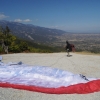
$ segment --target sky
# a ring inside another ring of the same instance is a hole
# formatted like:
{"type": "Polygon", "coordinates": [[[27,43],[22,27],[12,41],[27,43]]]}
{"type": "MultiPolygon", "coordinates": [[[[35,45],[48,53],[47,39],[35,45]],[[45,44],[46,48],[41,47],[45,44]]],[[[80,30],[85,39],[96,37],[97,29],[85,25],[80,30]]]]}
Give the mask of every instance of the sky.
{"type": "Polygon", "coordinates": [[[68,32],[87,33],[100,33],[100,0],[0,0],[0,20],[4,20],[18,22],[26,24],[32,24],[38,26],[49,28],[58,29],[64,30],[68,32]]]}

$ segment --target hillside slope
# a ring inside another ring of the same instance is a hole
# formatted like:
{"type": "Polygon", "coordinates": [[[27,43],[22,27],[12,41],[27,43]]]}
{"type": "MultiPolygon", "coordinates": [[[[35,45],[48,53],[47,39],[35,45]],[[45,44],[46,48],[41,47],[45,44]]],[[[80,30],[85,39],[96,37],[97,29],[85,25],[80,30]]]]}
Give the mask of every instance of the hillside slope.
{"type": "Polygon", "coordinates": [[[48,28],[37,26],[29,24],[24,24],[16,22],[12,22],[3,20],[0,21],[0,26],[5,27],[7,26],[11,29],[12,33],[12,34],[16,35],[18,37],[32,41],[36,41],[35,42],[47,44],[47,43],[55,41],[57,38],[57,36],[59,36],[67,32],[61,30],[48,28]]]}

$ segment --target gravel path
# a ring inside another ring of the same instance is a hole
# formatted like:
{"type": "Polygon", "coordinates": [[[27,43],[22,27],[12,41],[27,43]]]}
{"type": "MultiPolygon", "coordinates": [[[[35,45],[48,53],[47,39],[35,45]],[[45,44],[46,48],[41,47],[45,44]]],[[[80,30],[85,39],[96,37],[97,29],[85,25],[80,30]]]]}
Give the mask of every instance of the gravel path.
{"type": "MultiPolygon", "coordinates": [[[[2,61],[5,63],[12,62],[17,62],[21,61],[26,64],[30,65],[47,66],[61,69],[66,70],[75,74],[82,74],[88,77],[100,78],[100,55],[84,55],[73,53],[72,52],[70,58],[69,56],[68,58],[66,53],[19,53],[17,54],[12,54],[2,55],[3,59],[2,61]]],[[[33,92],[24,90],[21,90],[9,88],[1,88],[0,86],[0,100],[100,100],[100,92],[97,92],[89,94],[63,94],[59,95],[53,94],[49,94],[33,92]]]]}

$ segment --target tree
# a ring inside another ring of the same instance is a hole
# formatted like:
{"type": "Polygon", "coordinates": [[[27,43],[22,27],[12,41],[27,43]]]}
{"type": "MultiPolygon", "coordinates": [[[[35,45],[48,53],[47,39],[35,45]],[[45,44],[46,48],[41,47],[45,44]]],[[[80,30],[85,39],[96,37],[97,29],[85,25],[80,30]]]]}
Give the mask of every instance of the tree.
{"type": "Polygon", "coordinates": [[[7,25],[5,29],[1,27],[0,28],[0,38],[2,46],[2,47],[6,53],[8,53],[8,49],[12,42],[13,41],[15,40],[15,36],[14,38],[13,35],[10,34],[10,29],[8,27],[7,25]]]}
{"type": "Polygon", "coordinates": [[[4,31],[5,36],[7,37],[9,35],[10,31],[9,27],[7,25],[4,31]]]}
{"type": "Polygon", "coordinates": [[[19,46],[21,51],[29,50],[28,49],[28,44],[25,42],[21,41],[19,46]]]}

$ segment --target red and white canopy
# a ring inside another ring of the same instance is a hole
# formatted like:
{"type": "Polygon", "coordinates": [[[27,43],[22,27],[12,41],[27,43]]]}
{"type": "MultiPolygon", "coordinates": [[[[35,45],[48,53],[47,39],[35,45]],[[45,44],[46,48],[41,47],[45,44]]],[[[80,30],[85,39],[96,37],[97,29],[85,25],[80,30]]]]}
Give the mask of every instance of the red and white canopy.
{"type": "Polygon", "coordinates": [[[5,64],[1,62],[0,63],[0,87],[12,88],[19,89],[27,90],[32,91],[47,93],[56,94],[69,94],[76,93],[80,94],[91,93],[100,91],[100,79],[92,78],[88,78],[83,75],[79,74],[76,74],[78,75],[66,71],[54,68],[49,67],[37,66],[31,66],[20,63],[22,62],[17,63],[13,63],[5,64]]]}

